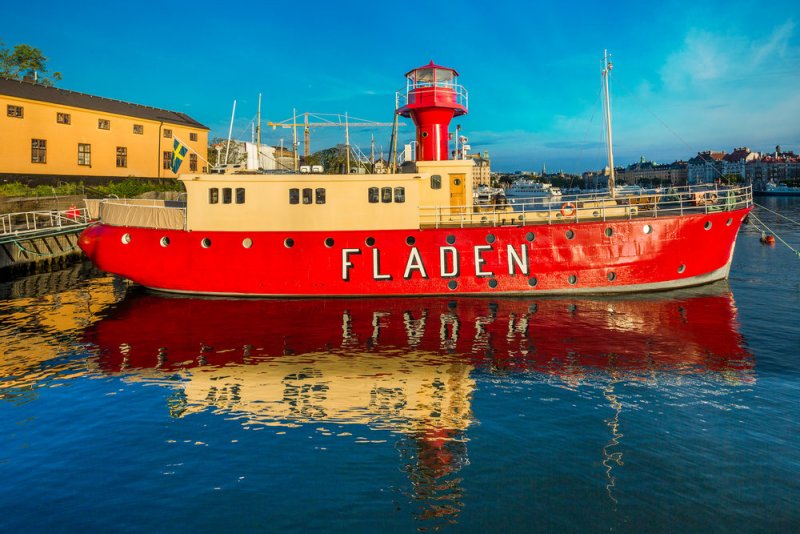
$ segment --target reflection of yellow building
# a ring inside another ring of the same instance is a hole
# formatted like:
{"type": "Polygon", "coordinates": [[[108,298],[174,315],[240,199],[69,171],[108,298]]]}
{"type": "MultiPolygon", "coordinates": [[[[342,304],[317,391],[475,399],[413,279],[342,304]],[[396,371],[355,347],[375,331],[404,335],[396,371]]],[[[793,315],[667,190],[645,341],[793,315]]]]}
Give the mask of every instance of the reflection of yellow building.
{"type": "Polygon", "coordinates": [[[96,177],[122,177],[171,178],[176,176],[169,166],[175,137],[190,148],[179,172],[203,172],[207,153],[208,128],[184,114],[0,77],[0,160],[0,174],[96,177]]]}
{"type": "MultiPolygon", "coordinates": [[[[209,409],[242,415],[246,423],[289,426],[306,423],[334,423],[365,424],[377,429],[413,433],[440,430],[459,432],[467,429],[472,419],[470,404],[475,382],[469,372],[474,368],[467,361],[450,359],[424,352],[412,352],[393,356],[385,353],[308,353],[296,356],[289,355],[220,367],[196,367],[183,371],[183,380],[174,384],[182,389],[180,406],[173,406],[173,413],[180,416],[209,409]]],[[[161,373],[142,370],[135,371],[134,379],[162,379],[161,373]]]]}
{"type": "MultiPolygon", "coordinates": [[[[80,268],[34,276],[14,282],[9,292],[9,297],[0,304],[0,373],[3,377],[0,398],[12,389],[33,387],[50,376],[67,371],[63,365],[41,365],[58,357],[65,349],[64,341],[65,335],[81,333],[85,328],[99,319],[102,311],[119,300],[125,294],[115,288],[110,277],[92,279],[89,283],[74,287],[65,287],[79,284],[76,279],[80,274],[80,268]]],[[[76,361],[79,368],[85,368],[85,361],[76,361]]]]}

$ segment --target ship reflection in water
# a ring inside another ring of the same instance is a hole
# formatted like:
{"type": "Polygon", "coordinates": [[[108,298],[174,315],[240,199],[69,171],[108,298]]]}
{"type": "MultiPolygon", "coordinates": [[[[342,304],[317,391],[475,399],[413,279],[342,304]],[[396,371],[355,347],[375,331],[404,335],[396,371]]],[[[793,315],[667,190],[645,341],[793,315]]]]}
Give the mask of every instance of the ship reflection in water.
{"type": "Polygon", "coordinates": [[[169,411],[176,419],[207,410],[237,418],[245,428],[315,424],[356,424],[400,435],[398,449],[418,505],[417,518],[454,522],[462,508],[464,466],[468,464],[469,428],[476,422],[471,407],[477,381],[484,377],[548,381],[572,388],[589,383],[600,386],[614,416],[605,420],[609,440],[601,449],[608,496],[614,503],[615,471],[622,466],[620,415],[623,405],[614,392],[619,382],[658,386],[693,376],[735,384],[755,381],[754,363],[738,331],[734,301],[725,283],[705,289],[622,298],[497,299],[231,300],[177,298],[134,291],[103,319],[87,327],[82,340],[96,347],[90,364],[98,371],[133,381],[156,382],[175,389],[169,411]]]}

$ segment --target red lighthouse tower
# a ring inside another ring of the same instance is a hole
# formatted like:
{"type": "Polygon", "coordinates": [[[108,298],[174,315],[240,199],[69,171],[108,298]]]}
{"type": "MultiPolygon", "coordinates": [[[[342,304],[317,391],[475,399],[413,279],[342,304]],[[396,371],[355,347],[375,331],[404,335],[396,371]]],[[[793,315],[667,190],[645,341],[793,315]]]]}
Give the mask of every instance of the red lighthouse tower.
{"type": "Polygon", "coordinates": [[[432,161],[447,160],[449,154],[448,143],[449,139],[448,126],[453,117],[467,114],[468,100],[467,92],[457,81],[458,73],[453,69],[437,65],[432,60],[429,64],[412,70],[406,74],[407,81],[405,92],[398,92],[398,113],[405,117],[411,117],[416,127],[418,152],[416,159],[420,161],[432,161]]]}

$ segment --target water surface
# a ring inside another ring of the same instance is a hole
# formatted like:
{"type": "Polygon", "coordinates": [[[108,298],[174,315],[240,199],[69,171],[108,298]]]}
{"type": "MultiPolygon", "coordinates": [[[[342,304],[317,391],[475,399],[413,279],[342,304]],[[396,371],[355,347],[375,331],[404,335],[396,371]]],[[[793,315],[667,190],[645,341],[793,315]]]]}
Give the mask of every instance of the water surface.
{"type": "MultiPolygon", "coordinates": [[[[84,266],[0,285],[0,525],[7,531],[102,529],[120,531],[334,530],[339,531],[487,530],[758,531],[795,530],[800,526],[800,355],[800,260],[784,246],[761,246],[756,228],[747,225],[740,236],[730,281],[692,290],[612,298],[267,300],[177,298],[151,293],[84,266]]],[[[792,225],[763,212],[759,216],[797,248],[800,235],[792,225]]],[[[760,203],[800,221],[800,200],[758,199],[760,203]]]]}

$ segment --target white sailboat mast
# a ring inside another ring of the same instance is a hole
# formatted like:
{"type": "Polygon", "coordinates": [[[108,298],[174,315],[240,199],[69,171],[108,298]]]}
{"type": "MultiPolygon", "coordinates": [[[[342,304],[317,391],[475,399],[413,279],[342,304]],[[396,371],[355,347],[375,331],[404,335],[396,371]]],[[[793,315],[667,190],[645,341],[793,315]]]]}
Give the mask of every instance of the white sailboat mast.
{"type": "Polygon", "coordinates": [[[608,184],[609,192],[612,198],[615,196],[615,171],[613,155],[613,146],[611,120],[610,98],[609,91],[609,75],[612,67],[607,50],[604,50],[604,67],[602,73],[603,83],[605,120],[607,143],[607,154],[609,171],[608,184]]]}
{"type": "Polygon", "coordinates": [[[257,170],[261,170],[261,105],[262,95],[263,94],[259,93],[258,100],[257,120],[256,127],[256,135],[257,157],[257,170]]]}
{"type": "Polygon", "coordinates": [[[236,104],[236,100],[234,100],[232,114],[229,129],[229,135],[228,135],[226,151],[225,156],[225,164],[229,163],[228,162],[228,158],[229,154],[232,135],[232,131],[235,114],[236,104]]]}

